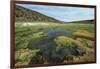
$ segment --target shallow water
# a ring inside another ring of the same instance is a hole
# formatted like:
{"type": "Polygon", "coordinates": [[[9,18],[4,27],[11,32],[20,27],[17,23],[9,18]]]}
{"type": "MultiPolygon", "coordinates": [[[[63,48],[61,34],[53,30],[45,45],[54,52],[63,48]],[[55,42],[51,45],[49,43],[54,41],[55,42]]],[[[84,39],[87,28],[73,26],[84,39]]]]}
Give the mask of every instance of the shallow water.
{"type": "Polygon", "coordinates": [[[37,48],[41,46],[41,47],[45,47],[45,48],[49,47],[49,48],[53,46],[56,46],[56,43],[54,41],[55,38],[59,36],[70,36],[72,32],[70,31],[58,28],[54,28],[56,29],[47,29],[40,31],[43,32],[48,35],[47,36],[47,37],[39,39],[38,41],[34,42],[33,42],[28,46],[31,48],[37,48]]]}
{"type": "Polygon", "coordinates": [[[69,36],[73,33],[70,31],[58,28],[54,29],[46,29],[41,32],[43,32],[47,34],[49,36],[55,36],[53,37],[62,36],[69,36]]]}

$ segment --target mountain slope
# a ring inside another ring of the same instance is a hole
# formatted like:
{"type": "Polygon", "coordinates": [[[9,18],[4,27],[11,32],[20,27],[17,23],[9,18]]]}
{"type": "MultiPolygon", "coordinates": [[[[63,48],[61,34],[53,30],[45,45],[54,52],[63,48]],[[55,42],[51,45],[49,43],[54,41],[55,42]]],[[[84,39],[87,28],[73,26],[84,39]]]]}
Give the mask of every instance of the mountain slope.
{"type": "Polygon", "coordinates": [[[86,24],[90,24],[94,23],[94,20],[92,18],[91,20],[87,20],[75,21],[69,23],[79,23],[86,24]]]}
{"type": "Polygon", "coordinates": [[[40,13],[26,8],[16,5],[15,8],[15,22],[35,22],[33,21],[40,22],[60,22],[60,21],[53,18],[40,13]]]}

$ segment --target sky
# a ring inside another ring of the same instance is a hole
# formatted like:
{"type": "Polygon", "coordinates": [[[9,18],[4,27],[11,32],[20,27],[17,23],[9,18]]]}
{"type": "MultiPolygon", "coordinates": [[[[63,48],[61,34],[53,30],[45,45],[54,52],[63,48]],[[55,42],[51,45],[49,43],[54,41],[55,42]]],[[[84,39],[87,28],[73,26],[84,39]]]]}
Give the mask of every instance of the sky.
{"type": "Polygon", "coordinates": [[[41,5],[27,4],[15,4],[21,6],[22,6],[22,7],[30,9],[38,12],[43,14],[54,18],[61,21],[67,22],[78,21],[85,20],[89,20],[94,19],[94,8],[90,8],[76,7],[69,7],[65,6],[67,7],[63,6],[53,6],[41,5]]]}

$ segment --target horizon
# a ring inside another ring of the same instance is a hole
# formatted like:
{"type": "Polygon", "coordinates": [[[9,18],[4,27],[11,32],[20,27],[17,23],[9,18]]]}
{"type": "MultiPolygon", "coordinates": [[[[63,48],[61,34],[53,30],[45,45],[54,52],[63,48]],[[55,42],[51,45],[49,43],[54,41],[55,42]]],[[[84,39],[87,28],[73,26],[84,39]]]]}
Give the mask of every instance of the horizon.
{"type": "Polygon", "coordinates": [[[67,7],[63,6],[52,6],[40,5],[26,4],[15,4],[17,5],[31,10],[36,11],[40,13],[53,18],[60,21],[69,22],[77,21],[90,20],[94,20],[94,8],[90,8],[76,7],[69,7],[65,6],[67,7]]]}

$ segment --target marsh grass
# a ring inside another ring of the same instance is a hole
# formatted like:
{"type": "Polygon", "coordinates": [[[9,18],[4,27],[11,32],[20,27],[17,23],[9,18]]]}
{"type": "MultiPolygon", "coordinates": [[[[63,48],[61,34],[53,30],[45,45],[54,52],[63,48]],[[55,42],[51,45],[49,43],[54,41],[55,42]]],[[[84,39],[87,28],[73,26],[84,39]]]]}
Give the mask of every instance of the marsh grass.
{"type": "Polygon", "coordinates": [[[78,30],[72,34],[75,35],[73,36],[84,38],[92,40],[94,40],[94,33],[89,32],[84,30],[78,30]]]}
{"type": "Polygon", "coordinates": [[[93,61],[95,60],[94,53],[94,30],[93,32],[94,27],[93,24],[76,24],[72,23],[68,24],[52,23],[48,23],[44,25],[44,24],[39,25],[39,24],[32,26],[34,25],[28,25],[24,26],[20,23],[19,22],[18,26],[16,22],[15,31],[15,49],[16,51],[15,56],[16,66],[21,66],[31,64],[48,64],[55,63],[53,64],[62,63],[79,62],[93,61]],[[48,31],[52,29],[59,29],[67,31],[71,31],[71,35],[68,36],[67,34],[63,35],[55,36],[50,36],[46,33],[42,31],[45,30],[48,29],[48,31]],[[42,44],[37,42],[40,41],[42,40],[43,43],[45,42],[46,44],[42,44]],[[34,43],[39,43],[35,45],[34,43]],[[35,46],[36,48],[32,47],[35,46]],[[43,46],[46,45],[48,46],[43,46]],[[32,45],[34,46],[31,46],[32,45]]]}

